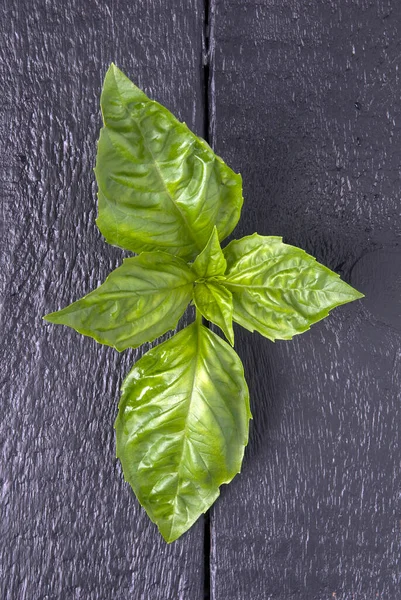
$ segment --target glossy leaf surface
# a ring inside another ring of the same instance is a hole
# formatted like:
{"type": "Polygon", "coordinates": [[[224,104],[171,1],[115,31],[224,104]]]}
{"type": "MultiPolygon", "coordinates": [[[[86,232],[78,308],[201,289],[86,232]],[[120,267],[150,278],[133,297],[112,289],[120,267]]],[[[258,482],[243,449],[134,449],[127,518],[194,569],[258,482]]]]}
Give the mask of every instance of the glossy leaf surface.
{"type": "Polygon", "coordinates": [[[331,309],[364,296],[340,279],[338,275],[322,265],[301,249],[283,243],[280,237],[266,237],[255,234],[232,242],[223,250],[228,264],[224,283],[233,295],[233,319],[249,330],[255,330],[271,340],[280,339],[289,339],[294,335],[304,332],[314,323],[326,317],[331,309]]]}
{"type": "Polygon", "coordinates": [[[205,248],[196,258],[192,266],[192,268],[198,278],[207,278],[217,276],[223,276],[227,267],[227,263],[220,245],[216,228],[214,228],[211,236],[205,248]]]}
{"type": "Polygon", "coordinates": [[[231,345],[234,345],[234,335],[232,322],[233,318],[233,306],[232,295],[230,291],[218,283],[217,284],[210,280],[203,283],[196,284],[194,292],[194,301],[196,306],[202,315],[209,321],[221,328],[231,345]]]}
{"type": "Polygon", "coordinates": [[[60,311],[48,314],[45,319],[53,323],[67,325],[81,333],[92,337],[101,343],[112,346],[120,351],[130,347],[136,347],[147,341],[151,341],[168,331],[175,328],[186,307],[192,298],[194,275],[185,262],[178,258],[162,252],[154,252],[123,260],[123,264],[109,275],[104,284],[86,296],[60,311]]]}
{"type": "Polygon", "coordinates": [[[151,350],[138,361],[124,382],[116,425],[117,443],[117,455],[122,463],[124,474],[151,519],[155,522],[166,541],[172,542],[188,529],[202,513],[206,511],[219,495],[219,486],[230,481],[239,472],[248,435],[248,423],[250,416],[248,389],[244,378],[242,363],[233,348],[198,322],[191,325],[167,341],[151,350]]]}
{"type": "Polygon", "coordinates": [[[135,252],[147,250],[161,250],[191,260],[206,246],[215,224],[220,240],[229,235],[238,221],[242,204],[242,183],[240,175],[235,174],[211,149],[206,142],[193,134],[184,123],[179,122],[166,108],[151,100],[124,75],[115,65],[111,65],[106,75],[101,98],[101,103],[104,125],[100,135],[95,173],[98,184],[98,214],[97,225],[108,242],[135,252]]]}

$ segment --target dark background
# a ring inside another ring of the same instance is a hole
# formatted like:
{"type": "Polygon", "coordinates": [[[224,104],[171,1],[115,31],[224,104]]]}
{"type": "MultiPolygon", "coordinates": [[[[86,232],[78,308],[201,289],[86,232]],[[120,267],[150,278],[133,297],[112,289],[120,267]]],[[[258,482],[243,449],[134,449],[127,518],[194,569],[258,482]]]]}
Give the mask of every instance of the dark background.
{"type": "Polygon", "coordinates": [[[401,320],[401,10],[398,2],[383,0],[168,0],[102,1],[0,0],[0,153],[2,333],[1,497],[0,597],[5,600],[204,600],[396,600],[401,598],[401,450],[400,446],[401,320]],[[220,155],[244,177],[245,208],[235,237],[255,232],[284,236],[285,241],[302,247],[367,295],[364,300],[337,309],[330,317],[293,341],[274,343],[236,328],[236,347],[245,364],[254,418],[242,473],[227,487],[211,511],[174,545],[165,544],[124,482],[116,457],[113,426],[121,381],[140,351],[119,354],[67,329],[43,324],[42,314],[66,305],[97,286],[122,259],[122,252],[105,244],[95,226],[96,192],[93,169],[100,125],[99,97],[103,77],[111,60],[152,97],[166,105],[198,134],[206,137],[220,155]]]}

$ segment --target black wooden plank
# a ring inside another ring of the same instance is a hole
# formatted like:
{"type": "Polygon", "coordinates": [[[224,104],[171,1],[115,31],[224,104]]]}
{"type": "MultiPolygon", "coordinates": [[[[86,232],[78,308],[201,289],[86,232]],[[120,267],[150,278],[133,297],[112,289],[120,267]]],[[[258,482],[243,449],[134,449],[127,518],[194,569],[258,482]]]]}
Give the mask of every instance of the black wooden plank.
{"type": "Polygon", "coordinates": [[[0,277],[3,291],[2,419],[0,427],[2,447],[1,598],[5,600],[67,599],[200,599],[203,595],[203,524],[201,519],[187,536],[167,547],[125,484],[115,454],[113,426],[121,381],[139,352],[120,355],[66,329],[44,324],[40,318],[47,312],[63,306],[97,286],[122,259],[122,252],[105,244],[95,226],[96,207],[93,169],[100,122],[99,99],[102,80],[109,63],[114,60],[144,90],[170,108],[200,134],[203,129],[202,53],[203,1],[197,0],[114,2],[110,0],[51,2],[43,0],[22,0],[0,3],[2,38],[0,47],[1,115],[0,119],[2,228],[0,277]]]}
{"type": "Polygon", "coordinates": [[[285,241],[303,247],[366,294],[366,300],[337,309],[331,317],[292,341],[273,344],[259,336],[236,330],[238,351],[244,360],[251,393],[254,418],[243,473],[225,488],[212,513],[212,600],[251,600],[401,598],[400,523],[401,312],[400,185],[401,143],[401,83],[399,75],[401,16],[398,6],[385,0],[332,2],[267,0],[216,0],[213,45],[215,50],[211,84],[215,148],[244,178],[245,206],[236,237],[254,232],[284,236],[285,241]]]}

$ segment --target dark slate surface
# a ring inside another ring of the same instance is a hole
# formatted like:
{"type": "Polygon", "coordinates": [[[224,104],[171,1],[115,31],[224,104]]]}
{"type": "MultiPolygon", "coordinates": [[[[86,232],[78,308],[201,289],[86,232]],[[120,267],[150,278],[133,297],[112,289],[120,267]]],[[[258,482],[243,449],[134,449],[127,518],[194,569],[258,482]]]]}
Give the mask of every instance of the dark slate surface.
{"type": "Polygon", "coordinates": [[[401,412],[401,215],[401,82],[399,74],[401,15],[397,2],[354,0],[350,1],[217,0],[215,8],[213,76],[214,80],[215,148],[244,177],[246,209],[236,236],[253,233],[283,235],[286,241],[303,247],[366,294],[366,300],[337,309],[330,318],[291,341],[272,344],[258,335],[236,330],[237,349],[244,360],[251,393],[254,418],[243,473],[225,489],[212,512],[212,600],[327,600],[401,599],[401,474],[400,422],[401,412]]]}
{"type": "Polygon", "coordinates": [[[50,2],[43,0],[2,1],[0,5],[0,148],[2,225],[0,278],[3,298],[2,327],[2,415],[0,431],[2,454],[0,592],[1,600],[111,600],[199,599],[203,597],[203,524],[202,520],[180,541],[167,547],[125,483],[115,458],[114,424],[121,380],[138,354],[133,352],[121,355],[67,329],[43,324],[41,315],[67,304],[98,285],[122,259],[122,253],[104,244],[94,222],[96,212],[94,174],[95,144],[101,122],[98,102],[102,79],[110,61],[114,61],[136,82],[201,134],[204,128],[202,74],[203,3],[199,0],[113,2],[109,0],[50,2]]]}

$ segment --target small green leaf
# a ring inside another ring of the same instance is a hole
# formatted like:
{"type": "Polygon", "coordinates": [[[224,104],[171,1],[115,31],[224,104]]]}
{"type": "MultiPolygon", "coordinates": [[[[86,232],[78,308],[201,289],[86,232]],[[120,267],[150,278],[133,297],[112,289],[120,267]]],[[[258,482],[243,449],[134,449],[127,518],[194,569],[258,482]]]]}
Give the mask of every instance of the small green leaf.
{"type": "Polygon", "coordinates": [[[196,258],[192,266],[192,268],[198,278],[207,278],[215,276],[220,276],[224,275],[227,265],[225,258],[220,245],[216,228],[214,227],[212,234],[205,248],[196,258]]]}
{"type": "Polygon", "coordinates": [[[194,301],[197,308],[206,319],[221,328],[231,345],[234,345],[234,335],[232,323],[233,315],[233,304],[231,292],[226,288],[211,281],[196,284],[194,292],[194,301]]]}
{"type": "Polygon", "coordinates": [[[175,328],[186,307],[192,298],[194,275],[185,262],[178,258],[162,252],[154,252],[123,260],[123,265],[111,273],[100,287],[62,310],[46,315],[45,319],[53,323],[67,325],[79,332],[94,338],[98,342],[112,346],[121,351],[129,347],[135,348],[145,342],[151,341],[168,331],[175,328]]]}
{"type": "Polygon", "coordinates": [[[99,140],[95,172],[98,184],[98,212],[97,225],[108,242],[135,252],[161,250],[191,261],[205,247],[215,224],[221,240],[231,233],[238,221],[243,200],[241,176],[234,173],[211,149],[206,142],[192,133],[185,124],[179,122],[166,108],[151,100],[124,75],[115,65],[111,65],[106,75],[101,98],[101,105],[104,123],[99,140]]]}
{"type": "Polygon", "coordinates": [[[172,542],[185,532],[211,505],[219,495],[219,486],[230,481],[240,469],[244,451],[248,439],[249,397],[240,359],[229,345],[198,322],[189,326],[167,341],[151,350],[138,361],[124,382],[116,423],[117,455],[121,461],[125,477],[132,487],[140,502],[167,542],[172,542]]]}
{"type": "Polygon", "coordinates": [[[224,285],[233,293],[233,319],[249,330],[255,330],[271,340],[280,339],[290,339],[294,335],[306,331],[311,325],[327,316],[332,308],[364,296],[341,280],[337,274],[320,264],[311,256],[300,249],[283,243],[281,237],[266,237],[255,234],[232,242],[224,250],[228,266],[224,285]]]}

